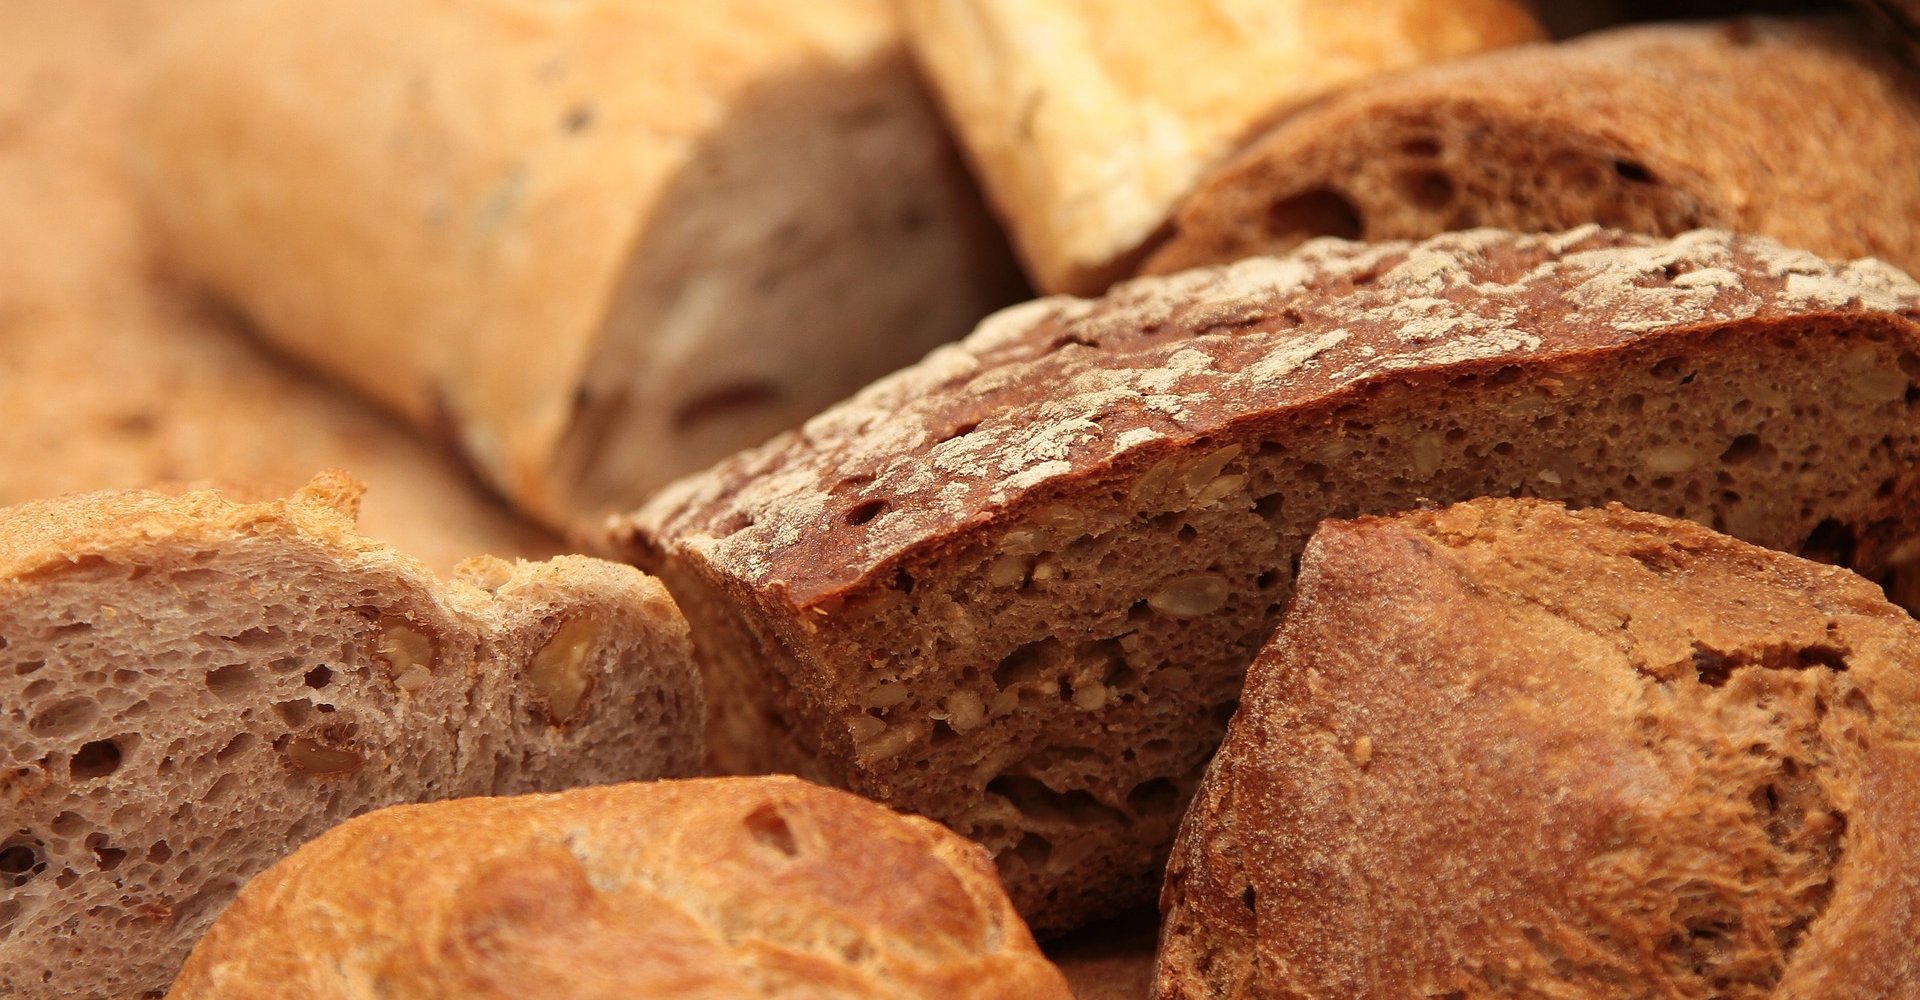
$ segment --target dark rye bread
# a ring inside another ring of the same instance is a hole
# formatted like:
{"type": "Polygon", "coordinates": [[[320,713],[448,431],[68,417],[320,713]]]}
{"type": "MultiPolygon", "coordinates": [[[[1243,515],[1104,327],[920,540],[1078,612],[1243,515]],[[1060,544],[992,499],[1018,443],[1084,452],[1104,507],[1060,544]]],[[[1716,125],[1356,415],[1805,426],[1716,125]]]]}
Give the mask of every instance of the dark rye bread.
{"type": "Polygon", "coordinates": [[[1920,626],[1856,574],[1754,547],[1692,524],[1618,508],[1572,512],[1543,501],[1480,500],[1443,510],[1323,525],[1307,547],[1292,608],[1249,674],[1243,705],[1183,827],[1168,875],[1157,996],[1173,998],[1477,998],[1486,997],[1907,1000],[1920,995],[1920,626]]]}
{"type": "Polygon", "coordinates": [[[1551,232],[1590,222],[1664,236],[1703,226],[1754,232],[1831,257],[1878,256],[1912,272],[1920,269],[1920,170],[1920,87],[1863,26],[1839,16],[1815,20],[1762,19],[1630,27],[1557,44],[1520,46],[1359,85],[1280,123],[1200,183],[1176,211],[1171,234],[1142,267],[1149,274],[1283,251],[1313,236],[1371,239],[1413,238],[1480,225],[1551,232]]]}
{"type": "Polygon", "coordinates": [[[341,819],[382,806],[465,795],[509,793],[691,773],[701,760],[702,697],[684,622],[661,585],[628,567],[572,555],[539,564],[472,559],[452,582],[438,581],[421,563],[353,531],[359,484],[333,473],[285,500],[243,502],[215,492],[116,491],[82,494],[0,509],[0,995],[15,1000],[156,997],[172,979],[193,943],[244,881],[341,819]]]}
{"type": "Polygon", "coordinates": [[[683,482],[611,529],[613,545],[665,579],[692,623],[712,705],[709,734],[719,765],[736,770],[795,770],[937,818],[992,848],[1015,901],[1038,928],[1051,932],[1148,896],[1180,812],[1235,706],[1243,671],[1281,615],[1299,548],[1319,520],[1489,494],[1544,495],[1589,505],[1612,500],[1699,520],[1776,548],[1824,547],[1875,575],[1918,554],[1920,473],[1920,285],[1878,261],[1834,265],[1764,240],[1699,231],[1668,242],[1586,228],[1553,237],[1473,230],[1416,245],[1313,242],[1294,255],[1125,284],[1102,300],[1047,299],[998,314],[974,333],[785,435],[683,482]]]}

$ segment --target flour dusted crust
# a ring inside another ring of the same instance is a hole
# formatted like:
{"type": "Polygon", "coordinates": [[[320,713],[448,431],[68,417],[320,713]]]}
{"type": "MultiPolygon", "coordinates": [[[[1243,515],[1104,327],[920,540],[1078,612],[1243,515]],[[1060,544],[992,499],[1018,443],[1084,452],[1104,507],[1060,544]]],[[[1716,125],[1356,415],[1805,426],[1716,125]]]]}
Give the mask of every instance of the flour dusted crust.
{"type": "Polygon", "coordinates": [[[1334,5],[1264,0],[1135,0],[1124,11],[1088,0],[916,0],[902,5],[914,47],[1037,284],[1045,292],[1098,292],[1136,264],[1136,251],[1161,229],[1179,198],[1258,126],[1355,80],[1539,38],[1540,32],[1525,4],[1510,0],[1352,0],[1334,5]]]}
{"type": "Polygon", "coordinates": [[[1548,502],[1484,499],[1446,509],[1325,524],[1307,547],[1292,609],[1249,673],[1244,703],[1183,827],[1167,879],[1158,998],[1592,996],[1905,998],[1920,990],[1920,740],[1920,626],[1857,575],[1750,546],[1696,525],[1618,508],[1572,512],[1548,502]]]}
{"type": "Polygon", "coordinates": [[[901,27],[888,0],[543,3],[523,0],[231,0],[194,12],[155,54],[132,125],[132,149],[164,263],[236,307],[268,340],[446,440],[516,506],[557,528],[631,505],[667,480],[789,427],[874,378],[957,336],[1017,293],[1014,267],[910,62],[901,27]]]}
{"type": "Polygon", "coordinates": [[[350,1000],[374,991],[392,1000],[475,998],[755,997],[1067,1000],[1070,994],[1011,907],[981,849],[933,823],[791,778],[765,777],[626,784],[540,795],[397,807],[348,821],[250,883],[197,948],[169,995],[172,1000],[246,1000],[295,995],[316,1000],[350,1000]]]}
{"type": "Polygon", "coordinates": [[[1832,257],[1875,256],[1913,272],[1920,264],[1920,180],[1905,166],[1920,157],[1920,84],[1854,18],[1765,18],[1627,27],[1554,44],[1520,46],[1359,84],[1273,126],[1196,186],[1174,214],[1169,234],[1141,266],[1149,274],[1285,250],[1316,235],[1372,240],[1414,238],[1478,225],[1547,232],[1590,222],[1663,236],[1705,226],[1755,233],[1832,257]]]}
{"type": "Polygon", "coordinates": [[[692,772],[701,757],[702,699],[684,622],[661,585],[629,568],[573,555],[538,564],[476,558],[444,584],[414,560],[353,531],[360,486],[342,474],[325,474],[291,498],[250,502],[212,491],[87,493],[0,509],[0,864],[0,994],[27,1000],[88,996],[136,999],[166,987],[193,942],[245,879],[336,822],[378,806],[464,795],[511,793],[692,772]]]}
{"type": "Polygon", "coordinates": [[[1486,495],[1542,495],[1588,505],[1614,500],[1715,525],[1776,549],[1819,551],[1881,577],[1912,558],[1920,481],[1918,286],[1881,262],[1830,263],[1765,240],[1702,231],[1663,241],[1587,228],[1543,237],[1474,230],[1417,244],[1310,243],[1297,254],[1122,285],[1103,300],[1052,299],[1017,308],[789,434],[680,483],[610,531],[613,545],[665,579],[691,620],[710,695],[709,740],[721,768],[794,770],[939,819],[988,845],[1021,912],[1043,931],[1064,929],[1145,898],[1178,817],[1237,700],[1242,673],[1283,611],[1298,550],[1318,520],[1486,495]]]}

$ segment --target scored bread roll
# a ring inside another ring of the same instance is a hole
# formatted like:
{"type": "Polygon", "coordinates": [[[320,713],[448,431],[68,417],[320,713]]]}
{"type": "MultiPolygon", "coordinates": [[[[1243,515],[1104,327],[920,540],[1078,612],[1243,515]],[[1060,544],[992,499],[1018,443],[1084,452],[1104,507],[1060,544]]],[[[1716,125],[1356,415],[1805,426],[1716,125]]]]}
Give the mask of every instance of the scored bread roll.
{"type": "Polygon", "coordinates": [[[172,1000],[354,1000],[371,995],[397,1000],[777,997],[1069,1000],[1067,989],[1010,906],[983,851],[936,824],[786,776],[625,784],[542,795],[394,807],[351,820],[307,845],[248,885],[195,949],[169,995],[172,1000]]]}
{"type": "Polygon", "coordinates": [[[494,487],[553,527],[588,521],[605,508],[631,505],[667,479],[769,436],[966,329],[1014,294],[1015,270],[915,73],[887,0],[531,3],[515,0],[260,0],[205,9],[157,56],[134,144],[166,261],[236,304],[269,340],[450,440],[494,487]]]}
{"type": "Polygon", "coordinates": [[[1478,500],[1452,508],[1322,526],[1307,547],[1292,608],[1250,672],[1241,708],[1184,824],[1167,878],[1158,998],[1652,997],[1903,999],[1920,983],[1920,626],[1855,574],[1754,547],[1695,525],[1618,508],[1574,512],[1540,501],[1478,500]]]}
{"type": "Polygon", "coordinates": [[[1592,504],[1614,499],[1700,520],[1777,549],[1822,548],[1874,575],[1920,556],[1920,342],[1920,284],[1876,261],[1834,265],[1762,239],[1699,231],[1669,242],[1587,228],[1551,237],[1478,230],[1415,244],[1312,243],[1293,256],[1126,283],[1099,300],[1049,299],[1001,313],[972,335],[783,436],[679,483],[613,528],[612,544],[666,581],[691,621],[710,697],[709,736],[721,767],[794,770],[936,818],[991,847],[1015,902],[1037,929],[1060,930],[1147,897],[1178,817],[1237,700],[1242,673],[1281,614],[1299,547],[1320,519],[1490,494],[1536,494],[1592,504]]]}
{"type": "Polygon", "coordinates": [[[910,0],[904,6],[914,48],[1020,251],[1032,281],[1045,292],[1097,292],[1133,267],[1135,251],[1162,227],[1179,197],[1261,123],[1352,80],[1538,38],[1541,32],[1520,0],[1344,0],[1140,0],[1121,7],[1083,0],[910,0]]]}
{"type": "Polygon", "coordinates": [[[1920,174],[1909,168],[1920,156],[1920,92],[1913,77],[1848,18],[1817,20],[1758,19],[1624,28],[1553,45],[1524,46],[1358,85],[1275,126],[1198,185],[1175,213],[1171,235],[1144,261],[1143,272],[1160,273],[1283,250],[1314,236],[1372,239],[1413,238],[1480,225],[1550,232],[1590,222],[1664,236],[1708,226],[1758,233],[1831,257],[1877,256],[1909,271],[1920,270],[1920,174]]]}
{"type": "Polygon", "coordinates": [[[683,620],[660,584],[627,567],[571,555],[540,564],[477,559],[444,584],[413,560],[352,531],[358,484],[330,473],[287,500],[247,503],[215,493],[100,492],[0,508],[0,995],[25,1000],[94,996],[133,1000],[165,987],[197,937],[244,880],[349,815],[395,803],[691,773],[700,762],[703,702],[683,620]]]}

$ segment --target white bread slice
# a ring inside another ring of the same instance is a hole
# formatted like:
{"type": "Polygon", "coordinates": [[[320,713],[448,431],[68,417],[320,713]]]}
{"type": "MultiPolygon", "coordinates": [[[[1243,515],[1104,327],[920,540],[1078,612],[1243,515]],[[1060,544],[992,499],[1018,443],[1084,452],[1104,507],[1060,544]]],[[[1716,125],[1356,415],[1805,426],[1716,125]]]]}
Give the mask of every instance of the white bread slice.
{"type": "Polygon", "coordinates": [[[684,621],[660,584],[629,568],[578,556],[515,565],[487,557],[464,564],[450,584],[437,581],[420,563],[352,531],[359,484],[338,473],[322,475],[290,499],[248,503],[215,493],[99,492],[0,508],[0,992],[9,998],[138,997],[165,989],[194,941],[245,880],[344,818],[386,805],[467,795],[522,792],[692,772],[701,758],[702,705],[684,621]]]}

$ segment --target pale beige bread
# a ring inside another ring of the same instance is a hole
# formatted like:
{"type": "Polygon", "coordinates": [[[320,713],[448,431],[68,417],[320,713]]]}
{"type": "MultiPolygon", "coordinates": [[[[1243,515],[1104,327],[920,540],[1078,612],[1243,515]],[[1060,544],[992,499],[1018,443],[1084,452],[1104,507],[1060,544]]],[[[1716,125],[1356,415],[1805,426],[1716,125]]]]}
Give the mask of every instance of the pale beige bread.
{"type": "Polygon", "coordinates": [[[690,619],[711,698],[710,737],[720,767],[799,771],[940,820],[991,848],[1015,902],[1039,932],[1059,930],[1149,896],[1178,817],[1237,700],[1242,674],[1281,615],[1299,548],[1320,519],[1486,495],[1533,494],[1592,504],[1614,499],[1712,524],[1777,549],[1821,548],[1875,576],[1920,556],[1920,507],[1920,285],[1881,262],[1830,263],[1765,240],[1702,231],[1669,241],[1585,229],[1548,237],[1479,230],[1417,244],[1316,241],[1292,256],[1127,283],[1100,300],[1047,299],[997,315],[971,336],[781,437],[677,484],[612,529],[612,544],[666,581],[690,619]]]}
{"type": "Polygon", "coordinates": [[[1354,80],[1539,38],[1542,32],[1521,0],[1138,0],[1119,6],[1097,0],[908,0],[903,6],[915,50],[1037,287],[1050,292],[1094,293],[1133,270],[1140,248],[1163,227],[1180,197],[1261,125],[1354,80]]]}
{"type": "Polygon", "coordinates": [[[1920,86],[1862,25],[1838,15],[1822,19],[1760,19],[1630,27],[1557,44],[1518,47],[1360,84],[1280,123],[1199,184],[1176,212],[1171,233],[1142,266],[1155,274],[1286,249],[1310,237],[1413,238],[1480,225],[1549,232],[1591,222],[1665,236],[1705,225],[1758,233],[1832,257],[1876,256],[1909,270],[1920,269],[1920,175],[1909,167],[1920,158],[1920,86]]]}
{"type": "Polygon", "coordinates": [[[1307,546],[1292,607],[1249,673],[1243,704],[1183,826],[1167,881],[1157,997],[1376,1000],[1439,997],[1908,1000],[1920,991],[1920,626],[1854,573],[1758,548],[1688,523],[1614,507],[1574,512],[1548,502],[1485,499],[1442,510],[1324,524],[1307,546]]]}
{"type": "Polygon", "coordinates": [[[259,0],[207,7],[157,55],[131,142],[169,264],[232,302],[267,339],[452,442],[490,484],[556,528],[641,499],[656,485],[790,426],[875,377],[963,333],[985,313],[1015,297],[1016,271],[909,60],[899,24],[887,0],[776,0],[527,2],[512,0],[259,0]]]}
{"type": "Polygon", "coordinates": [[[353,532],[358,484],[329,473],[288,499],[248,504],[211,492],[101,491],[0,509],[0,864],[0,995],[18,999],[156,996],[235,889],[306,839],[353,814],[396,803],[692,773],[701,758],[702,699],[684,622],[662,586],[630,568],[572,555],[541,564],[478,558],[445,584],[415,561],[353,532]]]}
{"type": "Polygon", "coordinates": [[[229,318],[203,310],[150,276],[139,218],[122,166],[127,94],[138,88],[135,69],[154,36],[199,6],[198,0],[107,0],[75,6],[0,0],[0,229],[0,456],[0,506],[68,492],[173,481],[212,480],[267,483],[279,496],[298,488],[320,468],[350,468],[372,488],[359,524],[364,533],[393,543],[442,572],[476,553],[539,558],[558,551],[555,540],[514,517],[442,454],[349,394],[323,386],[247,341],[229,318]]]}
{"type": "Polygon", "coordinates": [[[168,995],[173,1000],[349,1000],[671,998],[926,998],[930,1000],[1069,1000],[1067,988],[1012,909],[983,850],[935,824],[787,776],[623,784],[538,795],[394,807],[351,820],[302,848],[247,886],[199,944],[168,995]]]}

